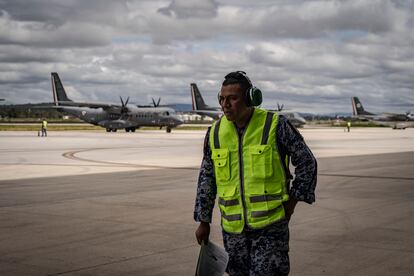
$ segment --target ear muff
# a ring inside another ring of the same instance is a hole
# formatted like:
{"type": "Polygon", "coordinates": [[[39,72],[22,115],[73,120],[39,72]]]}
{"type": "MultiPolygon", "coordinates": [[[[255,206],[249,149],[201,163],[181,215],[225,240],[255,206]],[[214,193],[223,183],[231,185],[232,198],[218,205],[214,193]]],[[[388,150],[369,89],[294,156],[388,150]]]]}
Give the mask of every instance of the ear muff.
{"type": "MultiPolygon", "coordinates": [[[[261,90],[256,87],[252,85],[252,83],[247,75],[244,71],[236,71],[230,73],[225,76],[225,79],[232,78],[238,79],[242,79],[246,80],[249,84],[250,88],[245,91],[245,102],[247,106],[259,106],[262,102],[262,94],[261,90]]],[[[219,90],[217,97],[217,98],[220,103],[220,92],[219,90]]]]}
{"type": "Polygon", "coordinates": [[[247,106],[259,106],[262,102],[262,94],[261,90],[253,86],[253,87],[247,90],[246,101],[247,106]]]}
{"type": "MultiPolygon", "coordinates": [[[[252,87],[246,91],[246,98],[245,96],[247,106],[259,106],[262,102],[262,94],[261,90],[255,87],[252,87]]],[[[220,102],[220,90],[217,95],[217,101],[220,102]]]]}

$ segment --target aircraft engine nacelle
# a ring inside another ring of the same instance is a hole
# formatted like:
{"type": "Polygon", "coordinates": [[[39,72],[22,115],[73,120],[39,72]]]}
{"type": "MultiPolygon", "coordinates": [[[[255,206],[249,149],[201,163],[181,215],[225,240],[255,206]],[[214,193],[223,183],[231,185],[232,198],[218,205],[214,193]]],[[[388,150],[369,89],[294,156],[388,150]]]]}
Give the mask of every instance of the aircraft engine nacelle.
{"type": "Polygon", "coordinates": [[[128,110],[128,111],[132,113],[136,113],[140,111],[138,107],[134,105],[128,105],[126,106],[128,110]]]}
{"type": "Polygon", "coordinates": [[[119,120],[109,120],[101,121],[97,124],[105,128],[110,129],[121,129],[126,128],[135,127],[135,124],[129,121],[123,120],[117,119],[119,120]]]}

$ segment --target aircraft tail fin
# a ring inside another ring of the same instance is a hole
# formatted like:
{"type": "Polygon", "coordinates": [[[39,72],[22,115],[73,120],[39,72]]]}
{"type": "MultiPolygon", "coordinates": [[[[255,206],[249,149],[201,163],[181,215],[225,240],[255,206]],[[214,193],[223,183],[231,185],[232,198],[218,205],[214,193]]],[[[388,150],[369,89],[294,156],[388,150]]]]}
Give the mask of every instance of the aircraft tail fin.
{"type": "Polygon", "coordinates": [[[209,106],[205,104],[205,103],[199,90],[196,84],[195,83],[191,83],[191,87],[192,103],[193,110],[205,110],[209,108],[209,106]]]}
{"type": "Polygon", "coordinates": [[[358,97],[352,97],[352,101],[353,113],[354,116],[359,115],[374,115],[371,113],[366,111],[363,106],[361,102],[358,97]]]}
{"type": "Polygon", "coordinates": [[[62,83],[57,72],[52,72],[51,75],[52,85],[52,89],[54,101],[55,105],[58,106],[59,104],[59,102],[69,102],[73,101],[68,98],[62,83]]]}

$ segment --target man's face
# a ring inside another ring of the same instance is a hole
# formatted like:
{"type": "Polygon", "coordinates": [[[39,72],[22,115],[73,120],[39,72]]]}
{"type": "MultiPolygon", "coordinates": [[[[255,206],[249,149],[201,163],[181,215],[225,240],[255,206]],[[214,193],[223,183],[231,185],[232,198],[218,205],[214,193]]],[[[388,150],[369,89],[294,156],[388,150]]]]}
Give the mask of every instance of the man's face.
{"type": "Polygon", "coordinates": [[[236,122],[240,120],[243,116],[249,110],[245,103],[244,94],[239,84],[229,84],[231,85],[222,86],[219,98],[219,103],[226,117],[229,121],[236,122]]]}

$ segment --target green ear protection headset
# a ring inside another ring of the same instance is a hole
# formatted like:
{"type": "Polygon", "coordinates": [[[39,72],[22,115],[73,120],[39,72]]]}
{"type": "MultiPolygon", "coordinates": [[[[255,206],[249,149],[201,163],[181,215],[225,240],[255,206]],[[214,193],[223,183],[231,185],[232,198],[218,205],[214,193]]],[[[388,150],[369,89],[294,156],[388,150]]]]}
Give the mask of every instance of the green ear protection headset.
{"type": "MultiPolygon", "coordinates": [[[[245,101],[247,106],[259,106],[262,102],[262,94],[261,90],[254,86],[247,75],[244,71],[237,71],[229,73],[225,76],[225,80],[231,78],[239,80],[245,80],[249,83],[249,87],[245,92],[245,101]]],[[[220,97],[220,91],[218,94],[218,100],[220,97]]]]}

